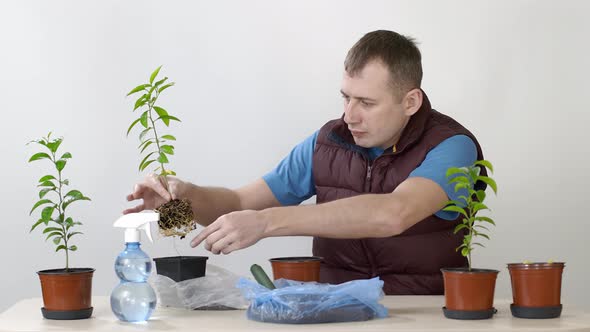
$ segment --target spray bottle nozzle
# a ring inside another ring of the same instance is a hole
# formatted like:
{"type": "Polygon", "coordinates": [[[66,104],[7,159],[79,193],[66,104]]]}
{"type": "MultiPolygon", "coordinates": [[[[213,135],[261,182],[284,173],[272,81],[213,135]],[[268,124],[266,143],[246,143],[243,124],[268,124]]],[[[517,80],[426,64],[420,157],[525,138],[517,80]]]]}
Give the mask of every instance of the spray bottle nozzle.
{"type": "Polygon", "coordinates": [[[122,216],[118,218],[112,226],[120,228],[125,228],[125,242],[140,242],[140,234],[139,230],[143,230],[146,234],[151,243],[153,242],[150,225],[151,222],[159,220],[159,213],[155,212],[150,212],[146,213],[133,213],[127,214],[122,216]]]}

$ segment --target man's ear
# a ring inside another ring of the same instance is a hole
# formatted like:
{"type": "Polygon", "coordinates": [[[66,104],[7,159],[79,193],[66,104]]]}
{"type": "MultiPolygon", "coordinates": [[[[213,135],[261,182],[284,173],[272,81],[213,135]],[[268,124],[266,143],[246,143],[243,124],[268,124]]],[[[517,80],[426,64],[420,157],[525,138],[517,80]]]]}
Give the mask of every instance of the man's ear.
{"type": "Polygon", "coordinates": [[[423,99],[423,94],[421,89],[417,88],[416,89],[410,90],[405,96],[402,102],[404,108],[404,112],[406,116],[411,116],[415,114],[419,110],[422,105],[423,99]]]}

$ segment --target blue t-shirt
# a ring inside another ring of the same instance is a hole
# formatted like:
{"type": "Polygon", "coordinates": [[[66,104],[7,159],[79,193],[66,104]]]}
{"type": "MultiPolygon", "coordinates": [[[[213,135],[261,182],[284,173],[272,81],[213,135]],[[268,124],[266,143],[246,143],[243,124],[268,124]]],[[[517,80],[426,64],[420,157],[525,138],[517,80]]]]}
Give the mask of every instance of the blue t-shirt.
{"type": "MultiPolygon", "coordinates": [[[[278,164],[276,168],[263,177],[278,201],[283,205],[297,205],[316,194],[312,173],[312,160],[314,148],[319,131],[315,133],[293,148],[291,152],[278,164]]],[[[422,177],[432,180],[441,186],[451,200],[457,200],[460,195],[467,195],[466,188],[455,193],[454,184],[449,184],[445,174],[449,167],[466,167],[472,165],[477,160],[477,149],[474,143],[467,135],[455,135],[443,141],[429,152],[421,165],[410,173],[409,177],[422,177]]],[[[448,220],[454,220],[459,214],[455,212],[440,211],[435,214],[439,217],[448,220]]],[[[370,148],[366,150],[370,158],[375,159],[385,151],[380,148],[370,148]]]]}

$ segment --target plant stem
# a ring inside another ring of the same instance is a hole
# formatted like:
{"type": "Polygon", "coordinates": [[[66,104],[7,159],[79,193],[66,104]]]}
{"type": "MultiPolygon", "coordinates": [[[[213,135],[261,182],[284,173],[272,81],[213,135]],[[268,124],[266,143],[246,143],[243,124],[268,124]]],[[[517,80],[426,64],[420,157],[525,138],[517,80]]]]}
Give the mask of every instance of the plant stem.
{"type": "MultiPolygon", "coordinates": [[[[150,101],[149,105],[148,114],[149,119],[152,125],[152,128],[154,132],[154,137],[155,141],[158,151],[158,160],[162,154],[162,153],[158,136],[155,123],[153,119],[152,114],[153,107],[159,96],[159,93],[157,89],[155,89],[156,95],[153,100],[153,102],[150,101]]],[[[168,182],[166,176],[166,172],[164,167],[164,163],[160,162],[161,168],[161,173],[163,180],[165,189],[170,193],[169,188],[168,182]]]]}
{"type": "MultiPolygon", "coordinates": [[[[65,266],[66,273],[69,269],[69,252],[67,244],[67,231],[65,227],[65,211],[62,212],[63,197],[62,196],[62,179],[61,172],[62,171],[58,170],[58,189],[59,203],[57,207],[58,211],[58,218],[62,218],[60,225],[63,231],[63,238],[65,247],[66,261],[66,268],[65,266]]],[[[56,163],[56,159],[55,152],[52,152],[54,165],[56,163]]]]}

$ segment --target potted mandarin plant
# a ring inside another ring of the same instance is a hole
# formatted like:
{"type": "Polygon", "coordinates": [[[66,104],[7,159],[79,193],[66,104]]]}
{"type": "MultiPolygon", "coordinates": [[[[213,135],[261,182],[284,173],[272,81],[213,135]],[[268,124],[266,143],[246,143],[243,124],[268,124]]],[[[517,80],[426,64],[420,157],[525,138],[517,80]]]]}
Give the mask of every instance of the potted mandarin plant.
{"type": "MultiPolygon", "coordinates": [[[[166,166],[169,162],[169,157],[174,154],[174,147],[172,143],[177,140],[175,136],[168,134],[162,134],[162,126],[169,127],[172,122],[180,122],[180,119],[170,114],[162,107],[156,104],[162,92],[173,86],[175,82],[168,82],[168,77],[157,79],[162,65],[152,72],[148,82],[137,86],[126,95],[142,94],[134,103],[133,113],[139,109],[140,115],[130,125],[127,130],[127,136],[138,123],[141,130],[139,137],[139,146],[140,154],[145,154],[139,165],[139,171],[143,171],[151,165],[157,165],[154,171],[159,177],[166,190],[169,190],[167,176],[177,174],[166,166]]],[[[160,232],[164,237],[177,236],[182,239],[191,231],[197,227],[190,201],[186,199],[182,200],[174,199],[155,209],[160,215],[158,226],[160,232]]],[[[202,256],[175,256],[154,258],[157,273],[171,278],[176,281],[180,281],[204,276],[208,257],[202,256]]]]}
{"type": "Polygon", "coordinates": [[[489,230],[485,225],[495,225],[494,221],[490,218],[479,214],[479,212],[490,209],[484,204],[486,196],[485,190],[488,185],[497,194],[496,182],[491,178],[487,176],[486,168],[493,172],[493,165],[488,160],[478,160],[472,166],[459,168],[453,167],[448,169],[446,175],[450,183],[455,183],[455,192],[463,191],[467,195],[460,195],[458,200],[450,200],[444,210],[458,213],[462,221],[454,229],[454,233],[463,232],[463,243],[455,250],[460,251],[463,256],[467,258],[468,266],[463,268],[441,268],[443,274],[445,294],[445,306],[443,310],[445,317],[453,319],[484,319],[491,318],[496,311],[493,305],[495,287],[498,270],[473,268],[471,254],[475,246],[485,247],[476,240],[479,238],[490,238],[485,232],[489,230]]]}
{"type": "Polygon", "coordinates": [[[79,201],[87,201],[91,199],[78,190],[72,189],[65,189],[70,185],[70,181],[64,177],[63,170],[72,156],[68,151],[59,156],[58,150],[64,138],[52,139],[50,132],[46,137],[30,142],[39,144],[45,151],[38,152],[29,158],[30,162],[48,159],[55,171],[38,179],[39,199],[32,207],[30,215],[38,208],[42,208],[39,219],[31,226],[30,233],[37,228],[44,228],[43,232],[46,236],[46,240],[52,239],[56,247],[55,252],[63,251],[65,255],[65,268],[43,270],[37,272],[40,279],[44,306],[41,310],[44,317],[48,319],[83,319],[91,316],[93,309],[91,303],[92,280],[95,269],[91,268],[70,268],[69,254],[77,250],[77,246],[73,244],[73,237],[83,233],[73,230],[78,226],[83,224],[68,215],[67,210],[72,203],[79,201]]]}
{"type": "Polygon", "coordinates": [[[513,316],[521,318],[555,318],[560,316],[562,311],[561,296],[561,291],[562,275],[565,263],[549,261],[547,262],[530,262],[526,261],[522,263],[512,263],[508,264],[508,269],[510,274],[513,299],[511,306],[511,311],[513,316]]]}

